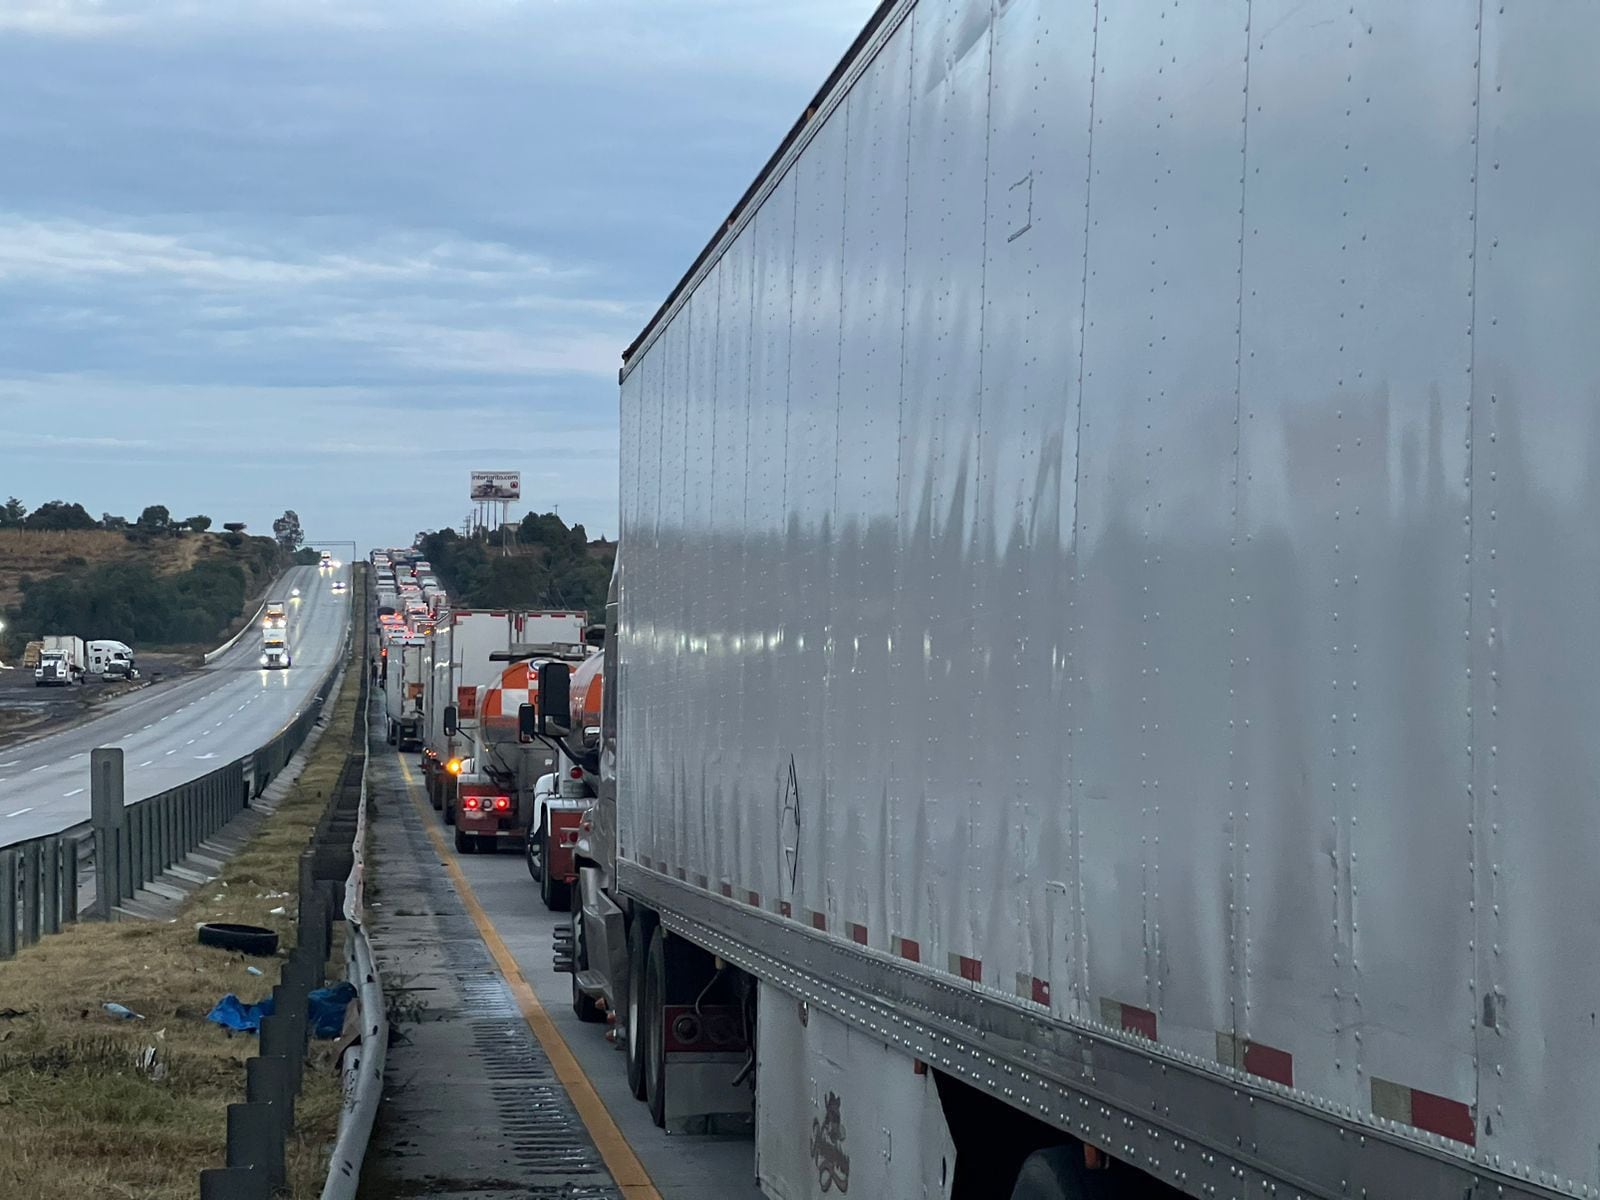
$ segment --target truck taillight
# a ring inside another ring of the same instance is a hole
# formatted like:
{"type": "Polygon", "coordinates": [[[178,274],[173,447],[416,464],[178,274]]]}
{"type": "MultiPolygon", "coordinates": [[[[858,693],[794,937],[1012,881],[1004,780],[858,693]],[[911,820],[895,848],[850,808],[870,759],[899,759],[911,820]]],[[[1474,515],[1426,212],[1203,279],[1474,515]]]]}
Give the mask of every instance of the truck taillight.
{"type": "Polygon", "coordinates": [[[581,780],[583,777],[583,773],[580,767],[571,767],[569,773],[569,777],[574,780],[581,780]]]}
{"type": "Polygon", "coordinates": [[[474,796],[463,797],[462,803],[464,810],[474,811],[479,808],[479,799],[474,796]]]}
{"type": "Polygon", "coordinates": [[[494,806],[497,811],[507,811],[510,807],[510,802],[509,797],[503,796],[494,798],[494,806]]]}

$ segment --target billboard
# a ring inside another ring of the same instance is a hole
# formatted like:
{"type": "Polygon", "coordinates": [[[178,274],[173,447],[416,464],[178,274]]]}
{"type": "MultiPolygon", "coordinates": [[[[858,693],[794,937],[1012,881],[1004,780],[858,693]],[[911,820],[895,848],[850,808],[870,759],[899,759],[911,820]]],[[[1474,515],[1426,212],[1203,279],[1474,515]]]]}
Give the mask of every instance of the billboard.
{"type": "Polygon", "coordinates": [[[511,501],[520,500],[520,471],[471,471],[470,500],[475,501],[511,501]]]}

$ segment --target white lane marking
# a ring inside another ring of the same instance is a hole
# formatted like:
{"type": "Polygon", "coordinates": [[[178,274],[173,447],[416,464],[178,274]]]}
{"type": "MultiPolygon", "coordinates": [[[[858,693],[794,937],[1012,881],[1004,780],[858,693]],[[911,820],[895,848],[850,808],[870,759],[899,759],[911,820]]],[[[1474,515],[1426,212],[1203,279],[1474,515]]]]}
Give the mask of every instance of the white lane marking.
{"type": "Polygon", "coordinates": [[[167,714],[158,719],[160,723],[166,721],[171,714],[167,714]]]}
{"type": "Polygon", "coordinates": [[[0,763],[0,769],[14,767],[20,765],[20,760],[15,760],[8,762],[0,763]]]}
{"type": "Polygon", "coordinates": [[[140,767],[145,767],[149,766],[153,764],[153,760],[147,760],[137,765],[140,767]]]}
{"type": "Polygon", "coordinates": [[[142,727],[141,731],[147,731],[153,727],[153,723],[147,724],[142,727]]]}
{"type": "Polygon", "coordinates": [[[83,752],[79,752],[69,756],[69,761],[72,761],[81,758],[85,756],[83,752]]]}
{"type": "Polygon", "coordinates": [[[34,810],[32,807],[26,807],[6,814],[8,818],[18,817],[34,810]]]}
{"type": "Polygon", "coordinates": [[[195,743],[196,739],[189,739],[184,745],[192,745],[195,743]]]}
{"type": "Polygon", "coordinates": [[[176,749],[172,749],[174,750],[169,750],[165,752],[165,756],[170,756],[176,753],[176,749]]]}
{"type": "Polygon", "coordinates": [[[85,789],[80,787],[80,788],[64,793],[63,795],[68,798],[82,793],[85,789]]]}
{"type": "Polygon", "coordinates": [[[49,764],[42,764],[31,769],[30,773],[35,773],[47,769],[49,764]]]}

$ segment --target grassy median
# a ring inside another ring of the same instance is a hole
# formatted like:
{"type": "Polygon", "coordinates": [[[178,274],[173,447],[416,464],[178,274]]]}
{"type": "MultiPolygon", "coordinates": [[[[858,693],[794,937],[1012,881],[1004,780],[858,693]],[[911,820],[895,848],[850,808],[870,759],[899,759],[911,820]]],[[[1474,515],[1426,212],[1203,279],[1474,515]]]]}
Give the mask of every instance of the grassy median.
{"type": "MultiPolygon", "coordinates": [[[[333,720],[292,793],[216,881],[197,890],[172,923],[83,924],[31,947],[0,968],[0,1197],[60,1200],[137,1197],[141,1200],[193,1200],[202,1168],[224,1165],[226,1107],[245,1098],[245,1061],[256,1052],[256,1036],[230,1033],[205,1019],[214,1002],[229,991],[252,1003],[270,994],[280,963],[200,946],[195,935],[196,922],[221,920],[276,928],[287,950],[292,945],[299,858],[343,766],[357,704],[358,670],[352,669],[335,701],[333,720]],[[101,1008],[106,1002],[127,1006],[144,1019],[116,1019],[101,1008]]],[[[330,1043],[317,1042],[297,1107],[297,1129],[287,1153],[291,1192],[296,1197],[319,1196],[342,1100],[330,1043]]]]}

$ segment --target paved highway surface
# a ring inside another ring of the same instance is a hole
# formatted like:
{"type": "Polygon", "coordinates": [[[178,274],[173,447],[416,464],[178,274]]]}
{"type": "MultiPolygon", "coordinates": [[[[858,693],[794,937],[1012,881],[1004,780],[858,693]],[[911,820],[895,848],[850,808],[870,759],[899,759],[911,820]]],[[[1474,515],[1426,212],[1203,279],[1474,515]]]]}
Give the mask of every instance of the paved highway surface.
{"type": "Polygon", "coordinates": [[[100,746],[119,746],[125,751],[126,801],[132,803],[197,777],[255,750],[294,719],[340,651],[353,593],[332,594],[333,580],[351,581],[348,564],[324,575],[315,566],[292,569],[268,599],[285,599],[288,606],[288,640],[293,666],[272,672],[260,668],[261,634],[250,630],[223,656],[199,672],[130,694],[87,722],[31,742],[0,750],[0,846],[57,832],[89,819],[89,752],[100,746]],[[301,589],[299,599],[288,598],[293,587],[301,589]]]}

